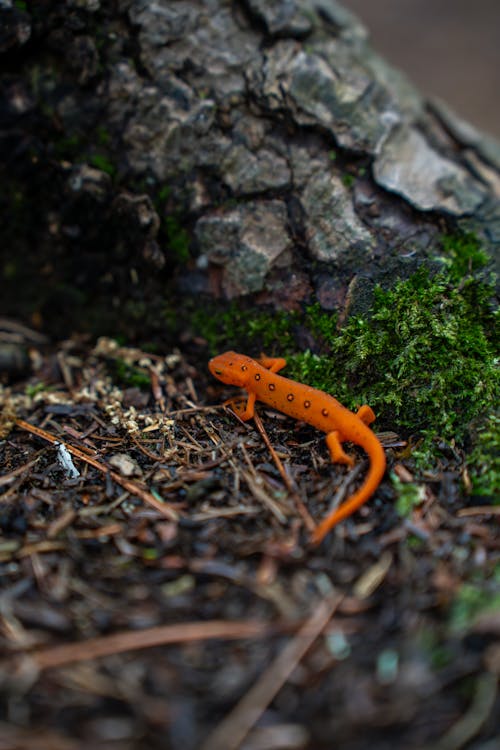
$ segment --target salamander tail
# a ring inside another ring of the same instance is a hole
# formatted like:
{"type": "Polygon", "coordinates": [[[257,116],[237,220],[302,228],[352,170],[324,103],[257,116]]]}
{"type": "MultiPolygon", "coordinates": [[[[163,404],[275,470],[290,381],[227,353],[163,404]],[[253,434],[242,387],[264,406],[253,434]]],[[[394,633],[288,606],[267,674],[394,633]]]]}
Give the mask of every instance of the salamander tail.
{"type": "Polygon", "coordinates": [[[367,428],[363,433],[363,439],[358,442],[368,455],[370,459],[370,466],[364,483],[358,490],[339,507],[326,516],[313,532],[311,539],[312,544],[319,544],[331,529],[341,521],[348,517],[361,507],[372,495],[380,483],[385,471],[386,465],[385,454],[382,445],[371,429],[367,428]]]}

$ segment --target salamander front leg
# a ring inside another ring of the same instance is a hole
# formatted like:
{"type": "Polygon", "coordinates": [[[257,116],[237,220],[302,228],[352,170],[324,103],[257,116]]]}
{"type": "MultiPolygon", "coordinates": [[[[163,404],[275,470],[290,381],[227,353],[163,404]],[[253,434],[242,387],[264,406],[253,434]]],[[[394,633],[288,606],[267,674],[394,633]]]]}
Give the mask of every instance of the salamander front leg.
{"type": "Polygon", "coordinates": [[[268,369],[273,373],[277,373],[286,366],[286,359],[282,358],[273,358],[262,355],[257,361],[264,367],[268,369]]]}
{"type": "Polygon", "coordinates": [[[364,424],[369,425],[376,419],[376,417],[373,411],[370,406],[366,405],[362,405],[355,414],[364,424]]]}
{"type": "Polygon", "coordinates": [[[256,394],[250,393],[247,400],[243,399],[234,398],[224,402],[224,406],[229,406],[238,417],[243,421],[247,421],[254,417],[255,408],[256,394]]]}
{"type": "Polygon", "coordinates": [[[354,459],[344,452],[341,444],[340,433],[337,431],[332,431],[326,435],[326,441],[330,454],[332,462],[344,464],[352,467],[354,464],[354,459]]]}

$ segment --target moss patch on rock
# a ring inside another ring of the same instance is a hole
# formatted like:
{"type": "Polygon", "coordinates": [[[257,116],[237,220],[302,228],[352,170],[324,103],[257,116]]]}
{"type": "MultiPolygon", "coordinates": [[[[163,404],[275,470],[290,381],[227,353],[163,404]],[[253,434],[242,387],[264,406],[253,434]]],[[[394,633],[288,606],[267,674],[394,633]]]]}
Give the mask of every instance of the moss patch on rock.
{"type": "Polygon", "coordinates": [[[233,307],[221,315],[196,315],[193,320],[198,332],[205,336],[213,352],[229,348],[240,348],[255,356],[262,350],[270,354],[280,354],[288,358],[287,375],[333,394],[351,409],[365,402],[370,404],[384,424],[399,431],[464,442],[471,422],[490,413],[492,404],[499,396],[500,382],[497,364],[498,348],[498,316],[492,305],[493,279],[478,270],[486,267],[487,257],[473,236],[463,236],[444,240],[442,270],[432,274],[424,264],[408,279],[398,280],[391,289],[377,288],[370,316],[351,316],[342,328],[338,328],[336,316],[325,312],[315,303],[301,313],[265,313],[233,307]],[[297,352],[297,343],[301,338],[314,343],[306,351],[297,352]]]}

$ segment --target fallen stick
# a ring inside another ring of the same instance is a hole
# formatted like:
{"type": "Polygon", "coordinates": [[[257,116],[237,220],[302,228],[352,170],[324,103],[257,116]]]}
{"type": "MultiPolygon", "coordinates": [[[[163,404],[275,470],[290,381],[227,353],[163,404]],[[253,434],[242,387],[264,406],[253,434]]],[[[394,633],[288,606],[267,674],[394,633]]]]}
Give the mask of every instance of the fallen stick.
{"type": "Polygon", "coordinates": [[[260,620],[242,621],[209,620],[211,621],[180,623],[172,625],[157,626],[138,631],[125,631],[109,635],[37,650],[27,654],[32,659],[39,670],[63,667],[76,662],[86,661],[120,653],[163,645],[216,639],[233,640],[268,636],[277,632],[275,625],[260,620]]]}
{"type": "Polygon", "coordinates": [[[341,601],[342,595],[334,594],[322,600],[308,619],[281,652],[263,673],[232,711],[208,737],[199,750],[237,750],[251,729],[277,694],[313,643],[325,628],[341,601]]]}

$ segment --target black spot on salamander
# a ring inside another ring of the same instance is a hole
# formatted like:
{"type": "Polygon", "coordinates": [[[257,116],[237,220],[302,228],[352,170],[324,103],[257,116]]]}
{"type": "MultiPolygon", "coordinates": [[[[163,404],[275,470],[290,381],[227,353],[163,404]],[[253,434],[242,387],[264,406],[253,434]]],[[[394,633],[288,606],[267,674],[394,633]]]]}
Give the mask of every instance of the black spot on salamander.
{"type": "Polygon", "coordinates": [[[329,414],[328,410],[325,408],[323,408],[321,414],[325,417],[327,417],[329,414]]]}
{"type": "Polygon", "coordinates": [[[254,377],[255,380],[259,381],[261,378],[261,377],[260,373],[256,373],[254,377]]]}
{"type": "Polygon", "coordinates": [[[270,383],[268,384],[268,388],[270,391],[274,391],[276,387],[274,383],[270,383]]]}
{"type": "Polygon", "coordinates": [[[241,368],[242,371],[246,371],[248,369],[247,365],[242,365],[241,368]]]}
{"type": "Polygon", "coordinates": [[[290,394],[287,394],[287,400],[290,402],[294,400],[294,395],[292,393],[288,393],[290,394]]]}
{"type": "Polygon", "coordinates": [[[312,403],[308,400],[305,400],[303,403],[304,408],[310,408],[311,404],[312,403]]]}

